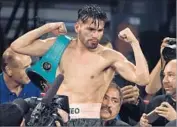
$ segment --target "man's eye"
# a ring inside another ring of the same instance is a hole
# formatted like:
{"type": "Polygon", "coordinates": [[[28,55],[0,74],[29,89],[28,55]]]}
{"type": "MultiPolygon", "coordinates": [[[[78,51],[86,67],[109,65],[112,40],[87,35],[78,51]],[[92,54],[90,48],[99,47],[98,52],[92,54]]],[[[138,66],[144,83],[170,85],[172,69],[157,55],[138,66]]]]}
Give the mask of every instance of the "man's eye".
{"type": "Polygon", "coordinates": [[[91,31],[95,30],[93,28],[89,28],[90,32],[91,31]]]}
{"type": "Polygon", "coordinates": [[[105,95],[104,99],[108,99],[105,95]]]}
{"type": "Polygon", "coordinates": [[[176,76],[175,75],[171,73],[167,75],[169,76],[170,77],[176,76]]]}
{"type": "Polygon", "coordinates": [[[113,103],[118,103],[118,101],[117,100],[113,100],[113,103]]]}

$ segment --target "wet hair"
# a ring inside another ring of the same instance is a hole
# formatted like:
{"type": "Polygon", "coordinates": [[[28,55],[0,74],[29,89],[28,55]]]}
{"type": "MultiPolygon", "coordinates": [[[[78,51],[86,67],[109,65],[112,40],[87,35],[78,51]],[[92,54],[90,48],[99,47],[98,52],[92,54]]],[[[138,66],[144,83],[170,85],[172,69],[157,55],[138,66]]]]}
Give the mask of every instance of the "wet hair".
{"type": "Polygon", "coordinates": [[[117,89],[118,93],[119,93],[120,101],[120,107],[122,105],[123,101],[123,96],[121,90],[121,89],[115,82],[111,82],[109,86],[109,88],[113,88],[117,89]]]}
{"type": "Polygon", "coordinates": [[[94,19],[93,20],[92,24],[93,23],[96,23],[96,20],[101,20],[105,22],[106,22],[107,18],[106,14],[98,5],[94,4],[89,4],[91,5],[86,5],[82,8],[78,10],[78,21],[80,20],[84,23],[90,18],[94,19]]]}

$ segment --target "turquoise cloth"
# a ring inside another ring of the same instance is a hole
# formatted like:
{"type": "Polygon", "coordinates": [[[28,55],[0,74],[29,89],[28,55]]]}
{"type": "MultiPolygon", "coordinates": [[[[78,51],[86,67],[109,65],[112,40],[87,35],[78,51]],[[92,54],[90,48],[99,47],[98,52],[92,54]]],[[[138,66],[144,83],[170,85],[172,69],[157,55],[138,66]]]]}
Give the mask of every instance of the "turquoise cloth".
{"type": "Polygon", "coordinates": [[[31,80],[34,80],[32,79],[31,79],[28,73],[30,71],[34,72],[41,76],[42,76],[42,78],[46,80],[49,84],[52,84],[54,82],[56,74],[56,69],[57,71],[58,65],[59,65],[63,54],[66,48],[70,42],[71,41],[71,37],[65,35],[61,35],[57,37],[56,41],[50,49],[43,55],[39,61],[38,61],[32,66],[26,70],[28,75],[31,80]],[[46,68],[44,66],[48,67],[48,69],[44,69],[46,68]]]}

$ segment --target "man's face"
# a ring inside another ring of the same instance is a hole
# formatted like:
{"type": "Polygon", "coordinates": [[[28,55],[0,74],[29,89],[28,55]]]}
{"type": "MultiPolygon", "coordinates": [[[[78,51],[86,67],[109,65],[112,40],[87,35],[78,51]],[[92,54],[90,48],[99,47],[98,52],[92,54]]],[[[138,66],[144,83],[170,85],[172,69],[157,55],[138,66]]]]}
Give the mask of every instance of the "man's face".
{"type": "Polygon", "coordinates": [[[164,70],[164,72],[163,85],[166,92],[167,93],[172,95],[176,95],[176,85],[177,81],[176,77],[177,79],[176,74],[176,68],[177,70],[176,66],[176,62],[177,64],[176,60],[173,60],[169,62],[166,66],[164,70]]]}
{"type": "Polygon", "coordinates": [[[97,48],[98,44],[101,39],[103,35],[104,27],[105,24],[104,21],[98,20],[95,21],[97,22],[93,22],[93,19],[89,18],[84,24],[82,21],[78,21],[76,24],[75,29],[76,27],[76,32],[78,35],[79,40],[84,44],[86,48],[90,49],[94,49],[97,48]]]}
{"type": "Polygon", "coordinates": [[[30,82],[30,80],[27,75],[25,71],[27,67],[29,67],[31,63],[31,58],[29,56],[19,55],[20,56],[16,56],[16,61],[15,61],[17,66],[13,67],[15,66],[9,65],[9,67],[11,71],[11,78],[16,82],[20,84],[26,84],[30,82]]]}
{"type": "Polygon", "coordinates": [[[107,120],[114,119],[117,115],[119,112],[121,103],[120,105],[120,99],[119,92],[116,88],[110,87],[109,87],[103,99],[102,105],[101,108],[100,115],[102,119],[107,120]]]}

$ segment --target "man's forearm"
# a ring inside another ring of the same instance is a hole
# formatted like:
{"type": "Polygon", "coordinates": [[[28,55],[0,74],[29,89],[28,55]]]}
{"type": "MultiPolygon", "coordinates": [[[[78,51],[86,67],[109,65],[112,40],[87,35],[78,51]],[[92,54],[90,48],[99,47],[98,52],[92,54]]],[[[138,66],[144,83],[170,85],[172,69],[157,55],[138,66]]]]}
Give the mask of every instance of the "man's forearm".
{"type": "Polygon", "coordinates": [[[152,71],[150,75],[150,81],[148,85],[147,85],[145,89],[148,94],[154,94],[160,89],[162,85],[161,84],[160,74],[161,70],[161,60],[159,60],[157,64],[153,70],[152,71]]]}
{"type": "Polygon", "coordinates": [[[136,63],[136,72],[137,82],[138,82],[143,85],[147,85],[149,82],[149,72],[147,63],[145,58],[143,54],[140,46],[138,40],[134,40],[137,42],[132,42],[131,45],[133,49],[136,63]]]}

